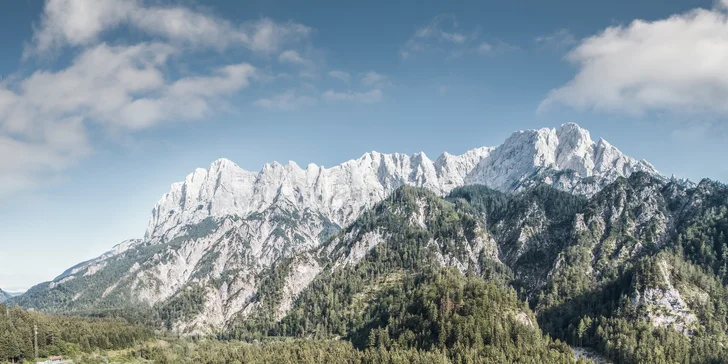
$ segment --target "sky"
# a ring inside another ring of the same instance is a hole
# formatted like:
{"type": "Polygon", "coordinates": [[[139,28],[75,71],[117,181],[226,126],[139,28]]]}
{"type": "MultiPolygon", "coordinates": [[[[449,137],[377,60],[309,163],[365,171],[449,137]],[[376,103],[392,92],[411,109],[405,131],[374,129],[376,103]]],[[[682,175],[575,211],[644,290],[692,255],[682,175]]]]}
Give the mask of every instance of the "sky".
{"type": "Polygon", "coordinates": [[[245,169],[259,171],[264,163],[274,161],[333,166],[369,151],[411,153],[423,151],[433,159],[445,151],[455,154],[480,146],[499,146],[513,131],[577,123],[635,158],[648,160],[663,174],[728,181],[728,71],[728,0],[718,1],[518,1],[325,1],[309,2],[291,1],[17,0],[0,4],[0,229],[0,288],[16,292],[53,278],[70,266],[101,254],[123,240],[143,237],[151,209],[172,183],[219,158],[229,158],[245,169]]]}

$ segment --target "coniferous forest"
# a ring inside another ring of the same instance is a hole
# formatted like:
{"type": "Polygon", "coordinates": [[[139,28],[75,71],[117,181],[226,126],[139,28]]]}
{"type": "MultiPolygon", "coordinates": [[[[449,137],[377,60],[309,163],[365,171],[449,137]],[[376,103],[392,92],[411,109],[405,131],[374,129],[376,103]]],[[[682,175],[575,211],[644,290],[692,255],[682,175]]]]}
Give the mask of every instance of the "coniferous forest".
{"type": "Polygon", "coordinates": [[[193,285],[165,303],[146,308],[77,313],[73,316],[51,315],[3,306],[0,318],[0,358],[11,363],[34,358],[33,331],[37,325],[39,356],[64,355],[76,358],[76,362],[237,363],[572,363],[589,359],[575,358],[574,350],[586,350],[614,363],[728,363],[728,187],[706,180],[694,188],[680,187],[640,173],[619,179],[592,198],[578,197],[543,185],[510,195],[479,186],[460,187],[444,198],[420,188],[403,187],[359,217],[352,225],[334,235],[308,254],[325,268],[295,299],[284,316],[276,316],[284,294],[284,282],[296,260],[292,258],[272,267],[261,276],[262,288],[253,299],[258,310],[206,335],[179,336],[173,329],[176,320],[195,318],[205,301],[202,288],[193,285]],[[366,252],[357,262],[341,264],[357,247],[358,240],[375,232],[387,238],[366,252]]]}
{"type": "Polygon", "coordinates": [[[10,307],[0,304],[0,360],[12,362],[32,361],[35,356],[35,338],[37,337],[38,358],[42,358],[59,355],[72,356],[97,351],[119,350],[149,341],[153,336],[152,329],[139,325],[132,325],[121,319],[111,319],[72,317],[57,315],[50,315],[28,311],[15,307],[10,307]]]}

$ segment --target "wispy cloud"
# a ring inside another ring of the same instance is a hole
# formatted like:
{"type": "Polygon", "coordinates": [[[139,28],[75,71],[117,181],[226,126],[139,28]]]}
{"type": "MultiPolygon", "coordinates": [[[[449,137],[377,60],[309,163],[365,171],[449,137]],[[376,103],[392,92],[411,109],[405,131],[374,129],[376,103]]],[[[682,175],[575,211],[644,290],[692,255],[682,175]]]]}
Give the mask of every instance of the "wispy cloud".
{"type": "MultiPolygon", "coordinates": [[[[360,84],[366,90],[356,91],[349,90],[343,91],[329,90],[323,93],[322,100],[329,102],[351,102],[369,104],[379,102],[383,99],[384,94],[383,90],[391,85],[388,77],[380,73],[373,71],[369,71],[361,76],[360,84]]],[[[350,78],[350,74],[337,72],[335,73],[329,72],[330,76],[348,82],[350,78]]]]}
{"type": "Polygon", "coordinates": [[[305,95],[300,95],[294,90],[288,90],[284,92],[267,98],[262,98],[255,101],[254,105],[258,107],[270,110],[281,110],[288,111],[295,110],[301,107],[316,104],[316,99],[313,97],[305,95]]]}
{"type": "Polygon", "coordinates": [[[493,55],[516,51],[520,49],[520,47],[498,40],[488,42],[483,42],[479,44],[475,50],[478,54],[493,55]]]}
{"type": "Polygon", "coordinates": [[[362,92],[354,92],[350,91],[340,92],[332,90],[326,91],[322,96],[325,101],[332,102],[341,102],[339,101],[362,103],[369,104],[378,102],[382,100],[383,95],[382,91],[378,89],[362,92]]]}
{"type": "Polygon", "coordinates": [[[368,71],[362,78],[361,82],[364,86],[369,87],[383,88],[388,82],[388,78],[382,74],[372,71],[368,71]]]}
{"type": "Polygon", "coordinates": [[[300,55],[297,51],[293,50],[286,50],[280,54],[278,58],[279,62],[298,66],[308,68],[313,68],[315,65],[313,61],[305,58],[300,55]]]}
{"type": "Polygon", "coordinates": [[[342,81],[346,83],[349,83],[351,79],[351,75],[347,72],[339,70],[333,70],[329,72],[328,71],[328,75],[333,78],[342,81]]]}
{"type": "Polygon", "coordinates": [[[453,14],[442,14],[437,16],[428,24],[416,30],[413,35],[400,49],[400,55],[403,59],[407,59],[419,53],[444,53],[450,57],[460,57],[469,54],[489,54],[502,53],[518,49],[518,47],[497,39],[488,41],[483,39],[477,28],[469,30],[462,28],[453,14]]]}
{"type": "Polygon", "coordinates": [[[577,43],[577,40],[571,32],[567,29],[561,29],[549,34],[539,36],[534,39],[534,41],[539,47],[548,49],[559,50],[563,50],[573,46],[577,43]]]}
{"type": "Polygon", "coordinates": [[[470,35],[463,34],[454,15],[448,14],[444,14],[436,17],[427,25],[418,29],[415,33],[413,39],[430,39],[445,43],[464,44],[470,35]]]}
{"type": "Polygon", "coordinates": [[[676,142],[691,143],[699,143],[700,141],[704,141],[715,135],[715,133],[719,133],[717,126],[707,121],[701,121],[693,122],[686,125],[679,126],[671,132],[671,136],[676,142]]]}
{"type": "Polygon", "coordinates": [[[221,50],[233,45],[241,45],[255,52],[266,53],[277,52],[281,46],[308,36],[311,29],[303,25],[291,22],[279,23],[267,18],[247,22],[237,25],[212,14],[194,10],[181,6],[171,6],[148,5],[142,0],[117,1],[113,0],[55,0],[47,2],[42,15],[40,24],[25,52],[26,56],[44,53],[67,46],[83,46],[96,43],[103,34],[121,26],[128,26],[154,36],[160,37],[173,44],[206,48],[213,47],[221,50]]]}

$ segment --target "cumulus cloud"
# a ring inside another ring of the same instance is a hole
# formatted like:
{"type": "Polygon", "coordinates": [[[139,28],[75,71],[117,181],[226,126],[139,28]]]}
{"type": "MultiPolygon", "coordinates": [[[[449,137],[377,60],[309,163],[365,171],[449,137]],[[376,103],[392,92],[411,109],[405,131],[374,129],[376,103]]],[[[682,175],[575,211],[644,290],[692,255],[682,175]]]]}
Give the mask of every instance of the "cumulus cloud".
{"type": "MultiPolygon", "coordinates": [[[[323,93],[322,99],[328,102],[349,102],[369,104],[379,102],[383,99],[383,89],[391,85],[387,76],[373,71],[369,71],[362,76],[360,82],[363,87],[369,90],[363,91],[351,91],[353,90],[341,91],[329,90],[323,93]]],[[[333,74],[330,71],[329,76],[349,82],[350,77],[349,73],[333,74]]]]}
{"type": "Polygon", "coordinates": [[[339,70],[333,70],[329,72],[328,73],[329,77],[331,77],[335,79],[337,79],[346,83],[349,83],[351,78],[350,74],[347,72],[339,70]]]}
{"type": "Polygon", "coordinates": [[[467,30],[462,28],[454,15],[448,14],[442,14],[437,16],[428,24],[416,30],[413,35],[400,49],[400,56],[405,59],[409,58],[418,53],[435,52],[442,52],[447,54],[452,57],[458,57],[468,54],[491,54],[497,52],[503,52],[519,48],[505,42],[498,40],[488,42],[481,39],[480,35],[477,29],[467,30]]]}
{"type": "Polygon", "coordinates": [[[135,99],[118,112],[117,121],[126,127],[132,129],[141,129],[149,127],[163,121],[176,120],[190,120],[199,119],[211,114],[217,105],[224,101],[223,97],[247,87],[255,74],[255,68],[247,63],[242,63],[218,67],[211,75],[182,78],[158,90],[158,95],[135,99]]]}
{"type": "Polygon", "coordinates": [[[354,92],[350,91],[340,92],[332,90],[327,91],[322,95],[323,99],[329,102],[352,102],[368,104],[378,102],[382,100],[383,95],[382,91],[378,89],[362,92],[354,92]]]}
{"type": "Polygon", "coordinates": [[[289,111],[293,110],[316,103],[316,99],[310,96],[302,95],[298,95],[296,91],[292,90],[288,90],[282,93],[266,98],[262,98],[255,101],[254,105],[261,108],[271,110],[280,110],[289,111]]]}
{"type": "Polygon", "coordinates": [[[728,16],[723,8],[725,1],[712,10],[696,9],[664,19],[655,21],[636,20],[627,25],[612,26],[597,34],[582,40],[565,58],[577,67],[576,75],[566,84],[549,92],[539,109],[543,110],[558,104],[580,109],[591,109],[639,114],[652,111],[664,111],[682,113],[728,113],[728,73],[725,68],[728,63],[728,16]]]}
{"type": "Polygon", "coordinates": [[[198,47],[214,47],[221,49],[234,45],[242,45],[256,52],[271,53],[278,51],[282,45],[308,36],[311,28],[293,22],[278,23],[266,18],[237,25],[217,16],[180,6],[167,6],[149,5],[140,0],[48,0],[44,9],[40,24],[33,37],[33,41],[25,50],[26,56],[45,53],[66,46],[81,46],[93,44],[106,32],[122,26],[126,26],[140,30],[153,36],[161,37],[173,43],[198,47]]]}
{"type": "MultiPolygon", "coordinates": [[[[60,172],[91,154],[104,136],[131,133],[165,123],[207,118],[221,109],[228,109],[228,97],[249,87],[252,82],[263,78],[254,66],[246,62],[233,62],[195,71],[175,69],[178,60],[193,51],[225,51],[232,47],[244,47],[254,53],[267,55],[279,53],[280,62],[304,64],[309,61],[293,49],[309,35],[310,28],[293,22],[281,23],[265,18],[236,24],[207,12],[174,5],[151,5],[142,0],[47,0],[32,39],[26,46],[24,57],[37,57],[51,52],[66,55],[69,64],[13,74],[0,83],[0,195],[33,187],[55,178],[60,172]],[[141,36],[138,43],[123,43],[111,38],[120,27],[128,27],[141,36]]],[[[290,109],[310,103],[316,99],[287,92],[267,99],[261,99],[255,105],[270,109],[290,109]]]]}
{"type": "Polygon", "coordinates": [[[0,155],[8,158],[0,158],[0,192],[9,191],[32,184],[38,173],[61,170],[89,153],[92,147],[86,134],[89,124],[99,124],[106,130],[132,131],[148,128],[164,121],[196,119],[210,114],[214,105],[223,101],[225,95],[247,87],[255,72],[255,67],[245,63],[223,66],[214,70],[209,75],[186,77],[170,81],[164,75],[164,69],[175,50],[166,44],[146,43],[130,46],[112,46],[102,43],[86,50],[76,57],[69,67],[55,72],[40,70],[23,79],[0,85],[0,155]]]}
{"type": "Polygon", "coordinates": [[[121,129],[139,129],[148,127],[166,119],[202,116],[208,109],[209,102],[217,97],[246,87],[255,70],[253,66],[244,63],[224,66],[214,70],[211,75],[187,77],[171,81],[165,78],[163,70],[173,49],[163,44],[145,43],[132,46],[110,46],[103,43],[86,50],[77,57],[69,67],[56,72],[37,71],[28,77],[19,81],[11,88],[3,87],[0,99],[0,113],[4,130],[24,134],[33,133],[50,120],[69,117],[78,117],[121,129]]]}

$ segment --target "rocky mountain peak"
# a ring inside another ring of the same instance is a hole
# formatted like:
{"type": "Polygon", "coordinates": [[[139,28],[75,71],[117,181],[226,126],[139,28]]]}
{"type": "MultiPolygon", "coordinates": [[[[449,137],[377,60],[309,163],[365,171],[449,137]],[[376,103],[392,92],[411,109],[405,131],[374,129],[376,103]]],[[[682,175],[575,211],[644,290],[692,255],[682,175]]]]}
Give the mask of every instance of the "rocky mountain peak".
{"type": "Polygon", "coordinates": [[[600,189],[620,176],[627,176],[636,171],[644,171],[654,174],[659,174],[649,163],[630,158],[601,138],[598,144],[593,142],[588,131],[573,123],[566,123],[559,130],[546,128],[535,130],[520,131],[513,134],[500,146],[494,149],[487,157],[482,159],[466,180],[465,184],[482,184],[503,191],[511,191],[542,182],[549,183],[560,189],[580,194],[593,195],[600,189]],[[568,172],[567,177],[559,171],[568,172]]]}
{"type": "Polygon", "coordinates": [[[276,203],[284,203],[297,209],[314,211],[341,226],[350,223],[361,210],[381,200],[398,187],[405,184],[427,188],[439,194],[445,194],[454,188],[468,184],[482,184],[505,192],[517,190],[536,183],[545,182],[563,190],[590,195],[618,177],[640,170],[658,173],[650,164],[629,158],[605,141],[593,142],[588,131],[573,123],[565,123],[558,129],[525,130],[514,133],[501,146],[476,148],[459,155],[444,153],[434,161],[421,152],[410,156],[398,153],[386,154],[373,151],[331,168],[326,168],[311,164],[304,170],[292,161],[285,165],[275,162],[265,164],[259,173],[246,171],[224,158],[214,161],[208,169],[197,169],[181,182],[175,183],[154,208],[145,237],[149,241],[165,236],[169,239],[179,235],[185,226],[195,224],[209,217],[243,216],[264,210],[276,203]],[[590,177],[598,177],[597,183],[582,181],[590,177]],[[557,171],[571,171],[568,176],[558,175],[557,171]]]}
{"type": "Polygon", "coordinates": [[[246,171],[226,159],[220,159],[212,163],[208,170],[197,169],[182,182],[175,183],[154,208],[145,237],[149,240],[161,239],[164,235],[168,240],[179,235],[185,226],[198,223],[208,217],[219,218],[226,216],[246,216],[251,213],[263,211],[276,203],[283,202],[298,209],[313,211],[340,225],[344,225],[352,221],[362,209],[381,200],[398,187],[405,184],[425,187],[441,194],[463,184],[466,176],[479,161],[489,152],[490,148],[477,148],[459,156],[449,155],[443,156],[433,163],[423,152],[410,156],[403,154],[385,154],[374,151],[366,153],[356,160],[350,160],[332,168],[319,167],[312,163],[304,170],[292,161],[285,165],[275,162],[265,164],[259,173],[246,171]]]}

